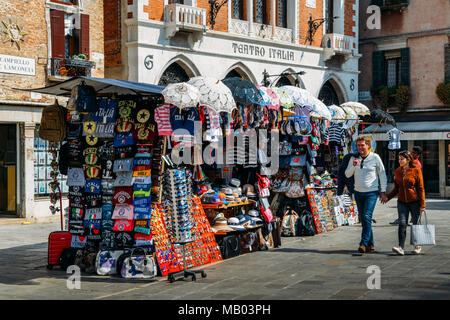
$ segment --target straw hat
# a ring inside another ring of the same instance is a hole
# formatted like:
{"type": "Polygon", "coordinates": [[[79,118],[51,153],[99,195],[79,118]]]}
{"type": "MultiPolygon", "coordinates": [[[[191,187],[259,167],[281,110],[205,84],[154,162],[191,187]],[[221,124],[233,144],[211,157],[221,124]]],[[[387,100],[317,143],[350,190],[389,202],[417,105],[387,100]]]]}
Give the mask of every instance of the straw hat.
{"type": "Polygon", "coordinates": [[[212,227],[214,233],[221,232],[230,232],[235,231],[234,229],[228,226],[227,220],[222,220],[220,219],[215,221],[213,226],[212,227]]]}

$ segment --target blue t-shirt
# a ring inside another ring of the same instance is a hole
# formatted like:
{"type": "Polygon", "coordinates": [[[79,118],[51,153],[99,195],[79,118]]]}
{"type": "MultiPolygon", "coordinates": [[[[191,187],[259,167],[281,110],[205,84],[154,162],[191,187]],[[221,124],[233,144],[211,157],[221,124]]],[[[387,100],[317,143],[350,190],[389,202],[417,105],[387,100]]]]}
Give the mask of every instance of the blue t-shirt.
{"type": "Polygon", "coordinates": [[[175,135],[180,136],[188,134],[194,136],[195,121],[200,121],[199,110],[193,107],[191,108],[181,110],[177,107],[175,107],[170,109],[170,121],[172,129],[175,135]],[[176,134],[176,129],[183,129],[187,130],[187,133],[180,134],[176,134]]]}

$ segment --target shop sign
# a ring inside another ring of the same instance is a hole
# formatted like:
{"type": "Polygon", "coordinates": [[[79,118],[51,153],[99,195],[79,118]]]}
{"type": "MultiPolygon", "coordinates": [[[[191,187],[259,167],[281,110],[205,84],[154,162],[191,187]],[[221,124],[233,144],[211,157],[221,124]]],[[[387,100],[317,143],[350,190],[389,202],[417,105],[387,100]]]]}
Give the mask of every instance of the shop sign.
{"type": "Polygon", "coordinates": [[[239,43],[233,42],[232,45],[233,53],[236,54],[250,55],[250,56],[276,60],[295,61],[294,51],[290,50],[277,49],[263,46],[246,44],[239,43]]]}
{"type": "Polygon", "coordinates": [[[35,59],[21,57],[8,55],[0,54],[0,73],[6,73],[24,75],[34,76],[36,73],[35,63],[35,59]]]}

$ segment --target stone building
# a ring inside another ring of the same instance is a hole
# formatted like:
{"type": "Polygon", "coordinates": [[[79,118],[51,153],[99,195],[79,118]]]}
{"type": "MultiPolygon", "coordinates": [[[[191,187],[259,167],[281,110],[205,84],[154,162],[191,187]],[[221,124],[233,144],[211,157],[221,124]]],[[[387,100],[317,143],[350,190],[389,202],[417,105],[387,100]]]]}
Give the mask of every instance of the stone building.
{"type": "Polygon", "coordinates": [[[256,84],[277,85],[298,85],[308,90],[326,102],[339,104],[351,100],[358,100],[358,37],[358,0],[352,0],[180,0],[124,0],[120,1],[104,0],[105,19],[112,23],[105,24],[105,77],[163,85],[172,82],[185,81],[194,76],[210,76],[219,79],[234,76],[244,77],[256,84]]]}
{"type": "MultiPolygon", "coordinates": [[[[47,144],[38,138],[37,131],[41,116],[42,109],[55,101],[54,97],[16,90],[42,87],[66,80],[72,76],[89,74],[98,77],[104,77],[103,15],[98,13],[103,11],[103,2],[92,0],[10,0],[0,2],[0,134],[2,138],[0,142],[0,217],[20,217],[32,221],[38,220],[59,219],[59,216],[52,216],[50,209],[48,182],[50,169],[49,165],[50,159],[46,152],[47,144]]],[[[67,190],[63,176],[63,192],[67,190]]]]}
{"type": "MultiPolygon", "coordinates": [[[[436,92],[438,85],[450,80],[450,47],[449,43],[450,27],[450,2],[446,0],[432,0],[428,1],[414,0],[360,0],[360,52],[362,56],[359,67],[361,71],[359,78],[359,101],[378,108],[387,108],[397,121],[397,128],[402,131],[401,138],[401,148],[411,150],[413,146],[421,146],[424,151],[422,160],[426,192],[428,196],[450,197],[450,105],[440,100],[436,92]],[[380,28],[371,25],[376,14],[372,9],[375,4],[379,8],[380,18],[380,28]]],[[[377,144],[377,149],[388,168],[388,179],[392,183],[394,169],[398,166],[397,151],[388,149],[388,132],[393,126],[370,126],[365,132],[374,133],[377,144]]]]}

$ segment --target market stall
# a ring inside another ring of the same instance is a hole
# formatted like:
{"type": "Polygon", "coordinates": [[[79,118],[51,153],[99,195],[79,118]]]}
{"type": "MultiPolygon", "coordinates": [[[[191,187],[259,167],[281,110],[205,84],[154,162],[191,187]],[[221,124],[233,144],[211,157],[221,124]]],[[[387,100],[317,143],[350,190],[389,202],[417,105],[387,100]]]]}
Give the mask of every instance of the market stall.
{"type": "MultiPolygon", "coordinates": [[[[62,265],[77,264],[84,270],[104,275],[120,274],[124,278],[166,276],[173,282],[175,275],[195,276],[194,272],[187,274],[186,270],[245,253],[274,248],[281,245],[281,236],[307,236],[330,231],[339,226],[358,223],[358,214],[353,198],[347,193],[337,196],[337,173],[342,157],[351,150],[358,131],[359,118],[371,113],[364,105],[350,102],[339,106],[327,106],[304,89],[291,86],[276,88],[257,86],[241,78],[216,79],[198,76],[184,83],[175,83],[162,87],[120,80],[77,77],[62,83],[32,91],[68,97],[65,137],[53,143],[55,168],[67,176],[69,205],[68,228],[70,240],[57,263],[62,265]]],[[[58,182],[54,180],[56,202],[58,182]]]]}

